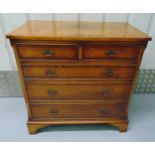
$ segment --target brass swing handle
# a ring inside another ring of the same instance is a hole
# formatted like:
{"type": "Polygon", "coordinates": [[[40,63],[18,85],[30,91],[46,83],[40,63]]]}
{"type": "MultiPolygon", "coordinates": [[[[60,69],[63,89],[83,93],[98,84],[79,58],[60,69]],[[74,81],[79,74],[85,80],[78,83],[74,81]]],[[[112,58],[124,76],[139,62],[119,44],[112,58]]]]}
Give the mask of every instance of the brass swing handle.
{"type": "Polygon", "coordinates": [[[105,115],[110,114],[110,110],[108,109],[102,109],[98,110],[99,113],[103,115],[105,115]]]}
{"type": "Polygon", "coordinates": [[[110,50],[106,52],[106,55],[110,57],[112,57],[116,56],[116,51],[112,50],[110,50]]]}
{"type": "Polygon", "coordinates": [[[48,112],[51,114],[58,114],[59,112],[60,111],[56,109],[52,109],[48,112]]]}
{"type": "Polygon", "coordinates": [[[105,97],[107,97],[111,95],[111,91],[109,89],[105,89],[101,91],[101,94],[105,97]]]}
{"type": "Polygon", "coordinates": [[[109,76],[109,77],[114,75],[114,73],[112,69],[107,69],[104,74],[105,76],[109,76]]]}
{"type": "Polygon", "coordinates": [[[56,71],[53,69],[49,69],[46,71],[46,75],[49,76],[55,76],[56,75],[56,71]]]}
{"type": "Polygon", "coordinates": [[[56,95],[58,92],[58,90],[54,89],[49,89],[48,91],[48,95],[51,96],[56,95]]]}
{"type": "Polygon", "coordinates": [[[49,49],[45,49],[47,50],[43,51],[44,56],[49,57],[54,55],[54,51],[53,51],[49,49]]]}

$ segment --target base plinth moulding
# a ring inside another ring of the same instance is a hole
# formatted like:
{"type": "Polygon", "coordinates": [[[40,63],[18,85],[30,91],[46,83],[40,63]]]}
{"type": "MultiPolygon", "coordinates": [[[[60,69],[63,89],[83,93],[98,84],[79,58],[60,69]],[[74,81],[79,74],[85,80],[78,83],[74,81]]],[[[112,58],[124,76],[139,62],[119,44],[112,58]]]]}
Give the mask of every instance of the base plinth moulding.
{"type": "Polygon", "coordinates": [[[116,121],[112,120],[111,121],[103,120],[69,120],[71,121],[67,120],[59,120],[61,121],[55,120],[57,121],[28,121],[27,125],[28,127],[29,133],[32,134],[36,134],[39,129],[54,125],[62,125],[69,124],[67,125],[72,124],[73,125],[80,124],[104,124],[102,125],[106,124],[114,126],[118,128],[120,132],[126,132],[128,127],[128,120],[114,120],[116,121]]]}

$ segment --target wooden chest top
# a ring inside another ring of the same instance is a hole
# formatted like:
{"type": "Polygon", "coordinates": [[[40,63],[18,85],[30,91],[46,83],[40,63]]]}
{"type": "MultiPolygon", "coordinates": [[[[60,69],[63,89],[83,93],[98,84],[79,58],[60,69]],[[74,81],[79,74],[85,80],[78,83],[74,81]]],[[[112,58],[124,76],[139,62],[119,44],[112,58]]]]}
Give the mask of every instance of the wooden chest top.
{"type": "Polygon", "coordinates": [[[7,38],[11,39],[34,40],[51,40],[72,41],[147,41],[152,39],[149,36],[142,32],[137,29],[131,25],[127,23],[115,22],[83,22],[63,21],[29,21],[15,30],[8,34],[7,33],[7,38]]]}

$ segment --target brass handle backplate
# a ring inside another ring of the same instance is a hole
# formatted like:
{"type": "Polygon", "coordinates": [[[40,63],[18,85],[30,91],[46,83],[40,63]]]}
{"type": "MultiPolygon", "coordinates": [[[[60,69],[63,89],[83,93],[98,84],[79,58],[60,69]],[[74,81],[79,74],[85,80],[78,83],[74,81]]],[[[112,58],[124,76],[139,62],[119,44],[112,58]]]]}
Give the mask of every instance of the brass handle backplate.
{"type": "Polygon", "coordinates": [[[45,49],[47,50],[43,51],[44,56],[49,57],[54,55],[54,51],[53,51],[49,49],[45,49]]]}
{"type": "Polygon", "coordinates": [[[103,96],[107,97],[111,95],[111,91],[109,89],[105,89],[101,92],[103,96]]]}
{"type": "Polygon", "coordinates": [[[107,69],[104,74],[106,74],[104,75],[109,77],[114,75],[112,74],[114,74],[112,69],[107,69]]]}
{"type": "Polygon", "coordinates": [[[110,110],[108,109],[100,109],[98,112],[103,115],[105,115],[110,114],[110,110]]]}
{"type": "Polygon", "coordinates": [[[56,109],[52,109],[48,112],[51,114],[58,114],[59,112],[60,111],[56,109]]]}
{"type": "Polygon", "coordinates": [[[106,52],[106,55],[110,57],[114,57],[116,55],[116,51],[112,50],[110,50],[106,52]]]}
{"type": "Polygon", "coordinates": [[[46,71],[46,75],[49,76],[55,76],[56,75],[56,71],[53,69],[49,69],[46,71]]]}
{"type": "Polygon", "coordinates": [[[51,96],[55,95],[59,92],[55,89],[49,89],[48,91],[48,95],[51,96]]]}

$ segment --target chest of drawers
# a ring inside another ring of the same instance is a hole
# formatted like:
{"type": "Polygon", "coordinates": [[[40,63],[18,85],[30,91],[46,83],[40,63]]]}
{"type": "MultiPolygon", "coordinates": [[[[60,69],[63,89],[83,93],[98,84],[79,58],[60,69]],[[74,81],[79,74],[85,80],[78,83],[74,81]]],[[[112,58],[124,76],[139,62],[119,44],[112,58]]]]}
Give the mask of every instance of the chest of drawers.
{"type": "Polygon", "coordinates": [[[127,23],[110,23],[88,22],[63,22],[59,21],[55,22],[51,21],[30,21],[8,34],[6,38],[9,38],[15,54],[19,74],[28,112],[28,123],[27,123],[30,134],[34,134],[39,129],[50,125],[65,124],[109,124],[118,127],[121,132],[127,131],[128,121],[128,108],[130,100],[135,83],[143,53],[147,43],[151,38],[127,23]]]}

